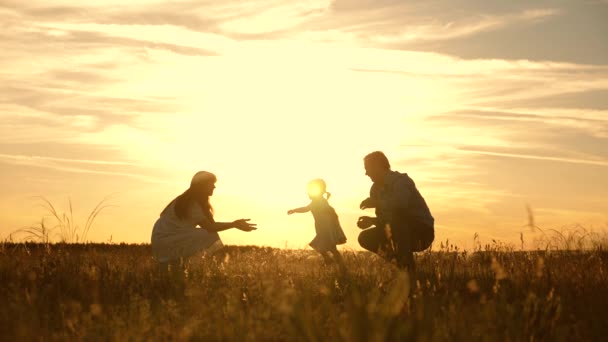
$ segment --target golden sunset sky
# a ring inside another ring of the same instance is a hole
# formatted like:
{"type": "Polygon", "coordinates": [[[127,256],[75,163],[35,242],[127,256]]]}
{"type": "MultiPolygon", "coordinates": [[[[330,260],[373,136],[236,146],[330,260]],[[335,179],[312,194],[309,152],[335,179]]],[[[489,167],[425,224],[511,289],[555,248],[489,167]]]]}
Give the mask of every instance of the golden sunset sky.
{"type": "Polygon", "coordinates": [[[286,215],[288,209],[307,204],[306,183],[312,178],[324,178],[348,239],[347,248],[358,249],[356,218],[373,212],[358,210],[358,203],[368,195],[371,182],[364,174],[362,157],[375,150],[385,151],[395,169],[413,177],[436,219],[436,240],[471,247],[475,232],[484,240],[518,241],[521,231],[528,235],[526,205],[532,206],[537,226],[556,229],[575,224],[602,231],[608,226],[608,1],[364,0],[308,1],[134,1],[94,0],[68,1],[0,1],[0,239],[17,229],[38,223],[46,213],[35,196],[44,196],[64,212],[71,197],[77,222],[82,225],[93,206],[110,194],[112,206],[101,213],[87,237],[94,242],[149,243],[153,223],[166,204],[188,187],[192,174],[203,169],[218,175],[217,189],[212,199],[218,221],[251,218],[260,228],[253,233],[221,232],[224,243],[304,248],[314,235],[312,214],[286,215]]]}

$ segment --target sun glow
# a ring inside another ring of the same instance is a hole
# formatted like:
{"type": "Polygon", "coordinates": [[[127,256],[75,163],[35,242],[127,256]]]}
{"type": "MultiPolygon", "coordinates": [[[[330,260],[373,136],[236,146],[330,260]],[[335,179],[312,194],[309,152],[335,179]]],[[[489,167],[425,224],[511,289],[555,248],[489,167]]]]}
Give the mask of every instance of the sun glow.
{"type": "MultiPolygon", "coordinates": [[[[201,170],[213,172],[219,178],[213,201],[220,219],[234,219],[234,214],[253,218],[261,228],[255,233],[262,243],[286,233],[284,240],[305,242],[310,232],[304,228],[281,233],[284,226],[305,226],[308,221],[305,215],[287,220],[282,213],[291,206],[304,205],[309,199],[301,192],[308,181],[317,177],[325,180],[332,194],[333,205],[342,213],[366,196],[370,184],[363,171],[362,157],[373,150],[386,150],[399,145],[404,136],[411,138],[416,135],[416,112],[409,109],[419,105],[394,94],[403,93],[420,94],[425,91],[397,78],[351,70],[346,56],[349,49],[330,45],[280,41],[272,43],[245,43],[226,51],[224,55],[211,58],[176,58],[167,52],[151,51],[148,56],[155,64],[138,65],[130,83],[132,88],[165,97],[173,97],[180,102],[173,115],[141,120],[136,127],[118,126],[80,136],[83,140],[103,142],[110,132],[118,145],[128,142],[127,154],[148,165],[172,170],[166,183],[179,185],[175,192],[183,191],[194,172],[201,170]],[[154,130],[155,135],[144,135],[144,130],[154,130]],[[411,113],[406,123],[401,113],[411,113]]],[[[226,232],[227,242],[242,239],[242,235],[226,232]]],[[[128,90],[124,89],[114,88],[116,93],[128,90]]]]}
{"type": "Polygon", "coordinates": [[[307,192],[308,196],[312,198],[316,198],[322,195],[323,194],[323,190],[319,184],[318,184],[312,183],[314,184],[309,184],[307,188],[307,192]]]}

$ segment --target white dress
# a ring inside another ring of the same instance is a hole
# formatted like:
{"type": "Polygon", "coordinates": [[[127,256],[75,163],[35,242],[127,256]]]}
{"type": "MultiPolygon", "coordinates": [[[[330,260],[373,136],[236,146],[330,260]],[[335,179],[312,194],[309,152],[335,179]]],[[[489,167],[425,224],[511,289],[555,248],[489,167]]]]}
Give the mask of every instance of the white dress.
{"type": "Polygon", "coordinates": [[[203,250],[212,253],[223,247],[222,242],[217,232],[210,232],[205,229],[197,228],[197,225],[203,226],[208,220],[204,215],[202,210],[198,204],[193,203],[189,209],[187,217],[183,220],[178,218],[175,213],[175,201],[173,201],[165,211],[161,215],[154,225],[151,238],[152,251],[156,260],[160,262],[166,262],[189,256],[203,250]]]}

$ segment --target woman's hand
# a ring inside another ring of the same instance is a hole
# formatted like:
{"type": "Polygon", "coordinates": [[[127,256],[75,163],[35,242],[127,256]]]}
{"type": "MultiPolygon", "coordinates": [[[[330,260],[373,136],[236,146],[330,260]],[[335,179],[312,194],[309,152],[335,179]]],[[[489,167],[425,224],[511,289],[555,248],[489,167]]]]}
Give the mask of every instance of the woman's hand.
{"type": "Polygon", "coordinates": [[[257,224],[249,223],[250,219],[240,219],[232,222],[232,226],[240,230],[248,232],[257,229],[257,224]]]}
{"type": "Polygon", "coordinates": [[[288,210],[287,213],[289,215],[291,215],[296,212],[292,209],[288,210]]]}

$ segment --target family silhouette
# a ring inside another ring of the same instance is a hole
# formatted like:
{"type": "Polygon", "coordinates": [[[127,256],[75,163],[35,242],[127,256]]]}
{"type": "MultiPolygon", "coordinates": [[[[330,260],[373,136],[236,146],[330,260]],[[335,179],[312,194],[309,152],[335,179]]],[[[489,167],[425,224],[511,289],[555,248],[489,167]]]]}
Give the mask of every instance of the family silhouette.
{"type": "MultiPolygon", "coordinates": [[[[361,201],[360,210],[375,209],[375,217],[361,216],[357,221],[357,226],[362,229],[358,237],[359,244],[365,249],[377,254],[401,268],[415,272],[414,252],[419,252],[429,248],[434,239],[434,219],[425,200],[408,174],[392,170],[388,159],[382,151],[374,151],[363,158],[365,173],[372,182],[368,198],[361,201]]],[[[208,171],[200,171],[193,176],[189,188],[170,202],[161,213],[154,225],[151,238],[152,252],[163,271],[182,267],[188,257],[203,250],[212,253],[224,247],[217,232],[234,228],[247,232],[257,230],[256,225],[243,218],[230,222],[215,222],[210,198],[213,194],[217,177],[208,171]]],[[[322,256],[326,264],[337,263],[341,268],[345,267],[341,256],[336,245],[344,244],[347,240],[335,210],[329,203],[330,194],[327,190],[325,181],[321,179],[313,179],[307,185],[307,192],[311,202],[305,206],[288,210],[287,215],[311,212],[314,218],[316,235],[309,245],[322,256]]]]}

